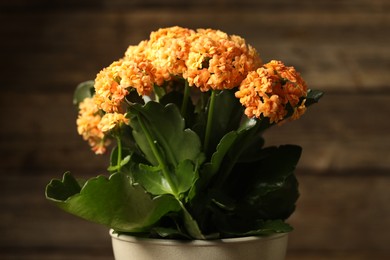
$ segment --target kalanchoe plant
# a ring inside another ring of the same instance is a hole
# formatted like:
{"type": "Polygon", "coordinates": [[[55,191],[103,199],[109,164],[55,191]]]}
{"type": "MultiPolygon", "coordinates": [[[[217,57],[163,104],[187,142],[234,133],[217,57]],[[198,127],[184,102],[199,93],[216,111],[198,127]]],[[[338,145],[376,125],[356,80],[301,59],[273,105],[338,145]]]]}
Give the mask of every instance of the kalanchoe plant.
{"type": "Polygon", "coordinates": [[[75,90],[74,103],[79,109],[77,121],[78,131],[97,154],[105,153],[107,148],[112,148],[108,173],[85,181],[76,179],[68,172],[64,174],[62,180],[51,180],[46,189],[46,197],[64,210],[85,219],[105,225],[119,232],[140,236],[185,239],[209,239],[289,232],[292,228],[284,221],[293,213],[298,195],[298,184],[294,171],[301,154],[301,147],[294,145],[282,145],[278,147],[264,147],[263,133],[274,125],[299,118],[309,106],[318,101],[323,93],[319,91],[309,90],[298,72],[279,61],[273,61],[263,64],[254,48],[247,44],[241,37],[210,29],[200,29],[196,31],[179,27],[171,27],[152,32],[149,39],[136,46],[130,46],[122,59],[114,62],[98,74],[95,80],[82,83],[75,90]]]}

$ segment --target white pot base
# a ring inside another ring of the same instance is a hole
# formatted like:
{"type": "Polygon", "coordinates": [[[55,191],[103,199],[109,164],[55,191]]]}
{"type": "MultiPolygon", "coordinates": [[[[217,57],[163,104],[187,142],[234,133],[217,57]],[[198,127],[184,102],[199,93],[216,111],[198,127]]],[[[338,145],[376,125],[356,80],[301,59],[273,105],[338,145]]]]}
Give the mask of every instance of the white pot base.
{"type": "Polygon", "coordinates": [[[118,235],[111,230],[110,234],[112,238],[112,242],[114,254],[116,260],[174,260],[234,260],[239,259],[252,260],[284,260],[287,247],[288,237],[287,233],[273,235],[265,237],[252,237],[236,238],[216,240],[197,240],[185,242],[185,241],[162,239],[148,239],[124,235],[118,235]]]}

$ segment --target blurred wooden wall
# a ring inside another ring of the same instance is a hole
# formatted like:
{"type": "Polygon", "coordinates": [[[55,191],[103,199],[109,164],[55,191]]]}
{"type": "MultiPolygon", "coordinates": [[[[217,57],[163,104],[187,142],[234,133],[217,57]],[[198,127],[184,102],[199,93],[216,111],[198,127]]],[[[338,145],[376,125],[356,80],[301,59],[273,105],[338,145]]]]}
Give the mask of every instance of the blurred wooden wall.
{"type": "Polygon", "coordinates": [[[213,28],[240,35],[258,49],[263,60],[278,59],[297,68],[311,87],[324,90],[326,94],[319,104],[315,106],[300,120],[274,129],[267,134],[269,144],[295,143],[303,146],[304,152],[297,173],[300,183],[301,195],[296,212],[289,221],[296,228],[290,237],[288,259],[390,259],[390,122],[390,2],[386,0],[303,0],[299,1],[277,0],[220,0],[216,1],[144,0],[127,1],[123,0],[60,0],[1,0],[0,5],[0,84],[1,88],[0,99],[0,259],[113,259],[107,229],[63,213],[44,200],[44,186],[51,177],[59,177],[67,169],[79,176],[91,176],[104,172],[108,158],[95,156],[76,133],[75,122],[76,112],[72,105],[72,91],[79,82],[94,78],[98,71],[123,55],[126,47],[147,38],[150,32],[161,27],[177,25],[192,28],[213,28]]]}

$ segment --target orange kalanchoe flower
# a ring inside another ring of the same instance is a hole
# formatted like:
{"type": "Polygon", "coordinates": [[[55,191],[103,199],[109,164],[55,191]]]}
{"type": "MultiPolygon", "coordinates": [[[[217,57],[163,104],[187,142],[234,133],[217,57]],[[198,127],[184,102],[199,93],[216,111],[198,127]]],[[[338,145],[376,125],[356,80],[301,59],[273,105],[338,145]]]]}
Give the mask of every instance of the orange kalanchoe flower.
{"type": "Polygon", "coordinates": [[[129,119],[123,114],[114,112],[115,113],[108,113],[103,116],[100,121],[98,125],[98,128],[104,133],[108,132],[109,131],[122,124],[127,124],[129,123],[129,119]]]}
{"type": "Polygon", "coordinates": [[[250,72],[242,82],[238,90],[235,95],[246,108],[244,113],[249,117],[255,117],[260,118],[261,116],[270,118],[271,123],[276,123],[284,119],[288,113],[287,108],[288,103],[294,110],[291,119],[297,119],[305,112],[306,108],[304,104],[305,100],[301,101],[307,94],[307,85],[296,70],[292,67],[285,66],[282,62],[273,60],[255,71],[250,72]]]}
{"type": "Polygon", "coordinates": [[[191,43],[189,39],[195,32],[189,29],[176,26],[173,27],[163,28],[151,33],[147,48],[145,51],[147,59],[151,61],[153,65],[156,69],[155,73],[157,85],[161,85],[165,81],[171,80],[172,76],[182,76],[187,68],[185,63],[188,58],[191,43]]]}
{"type": "Polygon", "coordinates": [[[124,73],[122,72],[123,64],[123,60],[112,62],[112,64],[109,67],[105,68],[98,73],[95,80],[95,101],[98,107],[99,108],[106,112],[111,112],[118,111],[123,100],[128,93],[128,90],[122,85],[119,84],[119,74],[124,73]]]}
{"type": "Polygon", "coordinates": [[[85,98],[79,105],[79,112],[78,117],[76,122],[77,124],[77,129],[79,134],[82,135],[83,139],[87,141],[92,148],[93,151],[97,154],[102,154],[106,151],[106,147],[109,145],[109,141],[105,137],[104,133],[100,129],[98,126],[100,123],[102,118],[98,107],[95,102],[93,98],[85,98]]]}
{"type": "Polygon", "coordinates": [[[124,58],[114,62],[108,67],[99,72],[95,80],[95,99],[99,108],[108,113],[117,112],[121,112],[122,110],[121,106],[123,103],[125,97],[129,94],[130,88],[135,88],[139,95],[149,95],[152,91],[155,80],[154,77],[154,68],[149,60],[146,59],[144,52],[146,42],[142,42],[137,46],[130,46],[127,51],[124,58]]]}
{"type": "Polygon", "coordinates": [[[155,82],[153,72],[154,68],[150,62],[146,60],[132,59],[134,60],[124,60],[121,72],[119,73],[120,85],[124,88],[128,89],[130,87],[136,89],[140,96],[146,95],[150,95],[153,89],[154,83],[155,82]]]}
{"type": "Polygon", "coordinates": [[[151,61],[147,58],[147,53],[149,49],[148,45],[148,41],[142,41],[136,46],[129,46],[125,54],[124,61],[126,67],[122,68],[122,73],[118,76],[120,76],[121,80],[120,84],[127,88],[130,87],[135,88],[140,96],[145,95],[149,95],[153,91],[153,87],[157,80],[156,74],[157,76],[156,70],[151,61]]]}
{"type": "Polygon", "coordinates": [[[218,30],[206,29],[198,29],[196,34],[191,37],[191,47],[186,64],[187,70],[183,76],[188,81],[190,86],[196,85],[200,90],[205,92],[211,89],[217,90],[230,89],[237,87],[246,76],[248,72],[257,68],[261,65],[261,61],[255,49],[245,43],[245,40],[238,36],[230,36],[223,32],[218,30]]]}

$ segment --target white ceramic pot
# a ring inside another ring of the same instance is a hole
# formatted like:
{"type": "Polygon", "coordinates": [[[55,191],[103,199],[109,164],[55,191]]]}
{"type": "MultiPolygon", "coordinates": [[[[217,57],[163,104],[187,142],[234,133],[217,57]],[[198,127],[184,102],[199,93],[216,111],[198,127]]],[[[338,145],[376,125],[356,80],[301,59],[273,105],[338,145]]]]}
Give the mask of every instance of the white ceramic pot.
{"type": "Polygon", "coordinates": [[[114,254],[116,260],[185,260],[239,260],[243,259],[248,260],[284,260],[287,248],[288,234],[286,233],[273,235],[265,237],[253,237],[235,238],[216,240],[197,240],[185,242],[177,240],[137,238],[137,237],[115,234],[111,229],[110,234],[112,238],[112,242],[114,254]]]}

